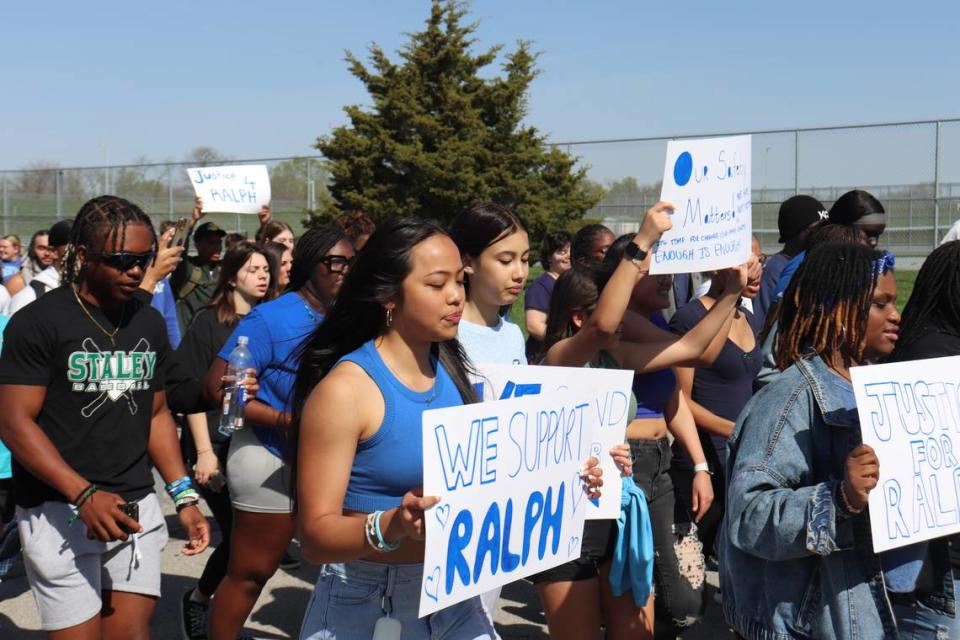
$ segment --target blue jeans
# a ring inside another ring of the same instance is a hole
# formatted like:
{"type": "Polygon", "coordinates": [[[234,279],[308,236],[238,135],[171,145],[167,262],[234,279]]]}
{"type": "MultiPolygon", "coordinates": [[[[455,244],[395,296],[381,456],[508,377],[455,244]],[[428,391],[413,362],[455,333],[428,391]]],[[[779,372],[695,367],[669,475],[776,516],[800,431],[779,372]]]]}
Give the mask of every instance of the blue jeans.
{"type": "Polygon", "coordinates": [[[472,598],[421,618],[417,618],[422,580],[422,564],[392,565],[360,561],[324,565],[305,614],[300,634],[301,640],[371,640],[377,620],[387,614],[401,623],[403,640],[495,640],[499,637],[484,613],[479,598],[472,598]]]}
{"type": "MultiPolygon", "coordinates": [[[[917,602],[910,606],[896,604],[893,608],[901,640],[952,640],[960,637],[960,620],[956,617],[952,618],[933,609],[919,602],[917,602]]],[[[954,592],[960,594],[960,579],[954,579],[954,592]]]]}

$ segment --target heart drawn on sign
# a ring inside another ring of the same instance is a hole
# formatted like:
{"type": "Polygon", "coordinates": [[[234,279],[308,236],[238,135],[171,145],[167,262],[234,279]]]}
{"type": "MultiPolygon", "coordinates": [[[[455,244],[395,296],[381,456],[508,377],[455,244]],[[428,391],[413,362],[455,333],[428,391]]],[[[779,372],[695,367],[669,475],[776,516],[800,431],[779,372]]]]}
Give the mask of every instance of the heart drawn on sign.
{"type": "Polygon", "coordinates": [[[575,514],[584,497],[585,493],[583,486],[582,476],[579,471],[574,474],[570,492],[571,502],[571,514],[575,514]]]}
{"type": "Polygon", "coordinates": [[[571,536],[568,543],[568,559],[573,553],[575,548],[579,544],[580,540],[579,536],[571,536]]]}
{"type": "Polygon", "coordinates": [[[435,516],[437,520],[440,524],[441,528],[445,528],[450,514],[450,504],[442,504],[435,507],[435,516]]]}
{"type": "Polygon", "coordinates": [[[425,581],[424,590],[425,594],[436,602],[438,602],[441,574],[441,569],[438,565],[434,570],[431,576],[428,576],[425,581]]]}

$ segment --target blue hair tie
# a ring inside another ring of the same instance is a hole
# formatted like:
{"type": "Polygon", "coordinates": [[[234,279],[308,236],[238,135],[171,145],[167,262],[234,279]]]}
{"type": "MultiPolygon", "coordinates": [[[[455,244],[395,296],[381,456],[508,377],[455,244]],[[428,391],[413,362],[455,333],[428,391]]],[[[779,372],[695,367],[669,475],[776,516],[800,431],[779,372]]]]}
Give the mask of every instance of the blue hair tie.
{"type": "Polygon", "coordinates": [[[895,256],[890,251],[884,250],[882,256],[872,262],[873,277],[878,277],[895,268],[895,256]]]}

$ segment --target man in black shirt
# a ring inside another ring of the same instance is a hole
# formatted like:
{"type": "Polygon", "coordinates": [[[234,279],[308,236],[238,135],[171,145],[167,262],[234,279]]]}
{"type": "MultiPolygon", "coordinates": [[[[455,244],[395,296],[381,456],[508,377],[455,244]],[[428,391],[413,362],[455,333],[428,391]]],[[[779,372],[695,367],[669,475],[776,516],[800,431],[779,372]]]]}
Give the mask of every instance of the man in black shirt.
{"type": "Polygon", "coordinates": [[[164,322],[156,310],[132,297],[156,251],[156,239],[148,217],[135,205],[115,196],[101,196],[84,204],[74,223],[61,286],[22,310],[8,325],[0,365],[0,436],[14,455],[14,486],[27,575],[36,598],[43,628],[65,638],[145,638],[160,587],[161,551],[167,539],[165,522],[153,489],[151,462],[163,476],[189,539],[183,554],[200,554],[209,545],[209,526],[200,512],[181,459],[175,427],[166,405],[163,375],[170,353],[164,322]]]}

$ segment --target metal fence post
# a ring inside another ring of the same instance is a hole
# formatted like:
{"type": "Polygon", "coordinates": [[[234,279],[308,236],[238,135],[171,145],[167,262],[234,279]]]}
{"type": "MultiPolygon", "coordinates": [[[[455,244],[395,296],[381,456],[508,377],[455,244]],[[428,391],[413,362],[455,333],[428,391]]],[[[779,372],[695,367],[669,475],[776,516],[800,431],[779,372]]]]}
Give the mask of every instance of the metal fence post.
{"type": "Polygon", "coordinates": [[[63,172],[62,170],[58,170],[55,175],[56,199],[56,215],[58,220],[62,219],[62,176],[63,172]]]}
{"type": "Polygon", "coordinates": [[[7,179],[5,174],[0,180],[2,180],[2,195],[3,217],[3,231],[4,235],[9,234],[9,197],[7,179]]]}
{"type": "Polygon", "coordinates": [[[935,147],[934,170],[934,219],[933,248],[937,247],[940,236],[939,231],[940,222],[939,218],[940,214],[940,209],[939,205],[940,199],[940,189],[939,185],[940,181],[940,156],[941,134],[941,123],[938,119],[935,124],[935,147]]]}
{"type": "Polygon", "coordinates": [[[174,214],[174,206],[173,183],[173,173],[169,165],[167,168],[168,196],[168,220],[173,220],[174,214]]]}
{"type": "Polygon", "coordinates": [[[794,130],[795,138],[794,142],[795,146],[795,150],[794,159],[795,163],[794,170],[794,195],[798,195],[799,193],[799,130],[794,130]]]}

